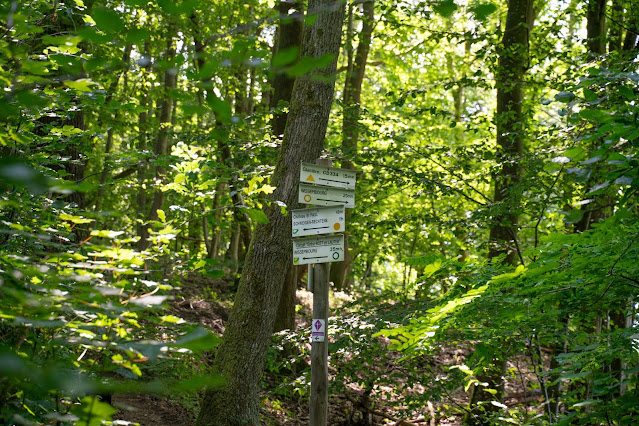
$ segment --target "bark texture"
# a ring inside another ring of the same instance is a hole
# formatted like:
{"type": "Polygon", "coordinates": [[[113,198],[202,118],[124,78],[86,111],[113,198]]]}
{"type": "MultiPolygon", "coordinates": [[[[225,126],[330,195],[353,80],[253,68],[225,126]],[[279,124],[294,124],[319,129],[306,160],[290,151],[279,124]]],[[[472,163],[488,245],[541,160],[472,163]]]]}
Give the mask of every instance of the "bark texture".
{"type": "MultiPolygon", "coordinates": [[[[287,1],[280,1],[278,5],[280,20],[275,54],[288,49],[300,49],[303,35],[303,21],[302,4],[298,1],[291,2],[287,1]]],[[[297,266],[291,265],[283,286],[273,331],[277,332],[282,330],[295,328],[295,300],[299,271],[297,266]]],[[[277,73],[273,80],[273,96],[271,100],[271,108],[275,108],[282,101],[290,105],[295,79],[284,73],[277,73]]],[[[284,134],[288,115],[285,111],[274,115],[272,122],[273,134],[278,137],[284,134]]]]}
{"type": "Polygon", "coordinates": [[[334,80],[344,11],[342,2],[333,0],[310,0],[309,5],[309,14],[317,14],[317,21],[305,29],[302,55],[318,58],[329,53],[334,59],[330,66],[315,71],[298,79],[295,84],[287,126],[272,183],[277,188],[271,196],[272,204],[265,211],[270,223],[258,225],[249,248],[231,316],[215,358],[215,367],[226,382],[222,387],[211,388],[206,391],[196,425],[259,425],[259,387],[283,282],[292,262],[291,215],[281,215],[280,207],[274,201],[284,202],[290,210],[297,207],[297,189],[299,177],[299,166],[302,161],[312,162],[321,154],[334,92],[334,80]]]}
{"type": "Polygon", "coordinates": [[[497,108],[496,113],[497,135],[497,158],[500,163],[500,169],[494,178],[494,202],[498,210],[494,219],[495,223],[490,230],[489,243],[489,258],[493,258],[506,253],[505,263],[513,265],[518,262],[518,249],[517,236],[518,218],[517,209],[520,197],[518,185],[521,174],[521,159],[524,153],[524,144],[525,118],[522,110],[524,77],[528,64],[528,54],[529,34],[533,21],[532,0],[510,0],[499,60],[499,66],[497,74],[497,108]]]}
{"type": "Polygon", "coordinates": [[[605,54],[606,50],[605,36],[606,30],[606,8],[607,0],[589,0],[587,10],[587,42],[588,50],[593,53],[599,55],[605,54]]]}

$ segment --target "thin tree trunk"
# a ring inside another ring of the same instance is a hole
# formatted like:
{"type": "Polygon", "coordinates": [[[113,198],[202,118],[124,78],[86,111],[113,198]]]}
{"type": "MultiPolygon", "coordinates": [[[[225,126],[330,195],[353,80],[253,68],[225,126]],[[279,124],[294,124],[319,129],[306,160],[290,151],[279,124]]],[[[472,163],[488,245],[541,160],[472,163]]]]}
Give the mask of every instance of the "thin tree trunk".
{"type": "MultiPolygon", "coordinates": [[[[165,70],[164,75],[164,92],[160,107],[158,135],[155,146],[155,154],[157,158],[157,165],[155,169],[155,184],[160,185],[164,182],[166,169],[163,163],[166,159],[168,153],[169,141],[172,119],[173,101],[169,93],[176,87],[177,81],[177,69],[170,67],[165,70]]],[[[165,195],[161,188],[157,188],[154,194],[152,202],[147,217],[147,222],[157,220],[158,216],[157,211],[161,209],[164,205],[165,195]]],[[[175,56],[175,47],[171,37],[167,42],[167,60],[171,61],[175,56]]],[[[147,233],[147,237],[142,243],[143,249],[147,248],[150,244],[147,233]]]]}
{"type": "MultiPolygon", "coordinates": [[[[274,55],[288,49],[299,49],[301,44],[303,32],[303,14],[301,2],[296,2],[279,1],[278,10],[280,17],[287,17],[287,20],[280,20],[277,44],[274,55]]],[[[297,266],[291,265],[286,277],[283,287],[277,312],[273,331],[277,332],[286,329],[295,330],[295,302],[299,270],[297,266]]],[[[274,89],[271,108],[275,107],[282,101],[290,105],[295,79],[284,73],[279,73],[274,76],[273,85],[274,89]]],[[[283,111],[274,115],[272,122],[273,134],[277,137],[284,134],[288,114],[283,111]]]]}
{"type": "MultiPolygon", "coordinates": [[[[94,206],[94,211],[99,211],[104,197],[105,186],[109,176],[111,167],[110,156],[113,146],[114,130],[113,126],[119,117],[119,110],[116,110],[113,116],[113,123],[110,123],[107,133],[107,139],[105,145],[105,157],[104,162],[94,206]]],[[[105,100],[105,105],[108,107],[117,89],[117,86],[122,78],[128,70],[128,64],[130,60],[132,45],[127,45],[123,53],[122,60],[122,65],[126,64],[127,66],[110,85],[107,92],[107,96],[105,100]]]]}
{"type": "MultiPolygon", "coordinates": [[[[510,265],[518,264],[520,255],[517,241],[518,211],[520,200],[518,184],[521,176],[521,161],[524,154],[524,135],[526,118],[522,112],[524,77],[528,62],[529,32],[532,28],[534,17],[531,0],[509,0],[505,29],[499,54],[499,65],[497,73],[497,108],[496,112],[497,136],[497,157],[501,162],[500,169],[494,178],[494,202],[499,209],[494,218],[494,224],[490,230],[488,255],[490,259],[505,255],[503,262],[510,265]]],[[[496,406],[487,402],[492,400],[501,401],[504,395],[504,376],[506,364],[505,354],[496,349],[493,359],[478,378],[480,383],[488,383],[487,387],[476,385],[471,386],[470,412],[465,419],[466,424],[483,424],[486,420],[486,412],[494,411],[496,406]],[[484,390],[489,389],[496,391],[492,394],[484,390]]]]}
{"type": "Polygon", "coordinates": [[[623,42],[623,5],[621,0],[612,0],[611,16],[608,34],[608,48],[609,52],[621,50],[623,42]]]}
{"type": "MultiPolygon", "coordinates": [[[[354,170],[355,166],[352,160],[358,153],[359,125],[361,110],[361,94],[368,56],[372,39],[372,35],[375,24],[374,17],[374,10],[375,4],[374,0],[367,0],[362,2],[363,13],[362,18],[362,29],[359,36],[359,41],[351,69],[350,59],[344,90],[344,108],[342,128],[342,150],[344,158],[341,164],[342,168],[354,170]]],[[[352,250],[347,231],[344,242],[345,246],[344,261],[333,264],[330,271],[330,279],[334,284],[336,290],[347,290],[352,286],[353,280],[350,273],[352,269],[353,259],[352,250]]],[[[345,219],[348,224],[351,217],[351,210],[347,209],[345,219]]]]}
{"type": "MultiPolygon", "coordinates": [[[[137,181],[138,185],[137,192],[137,217],[138,221],[136,226],[138,239],[137,244],[137,249],[141,251],[148,247],[148,231],[143,219],[145,218],[147,209],[147,192],[145,188],[145,182],[147,175],[147,164],[146,159],[138,166],[137,175],[137,181]]],[[[146,157],[147,153],[148,112],[147,107],[149,103],[149,94],[146,90],[142,96],[140,105],[143,110],[139,113],[138,118],[139,135],[138,140],[138,152],[142,155],[146,157]]],[[[146,76],[151,66],[151,62],[149,58],[149,43],[145,42],[144,53],[143,58],[146,58],[147,62],[144,67],[146,76]]]]}
{"type": "Polygon", "coordinates": [[[587,11],[587,42],[588,50],[594,54],[598,55],[602,55],[606,53],[606,45],[605,41],[606,27],[606,8],[607,0],[588,0],[587,11]]]}
{"type": "MultiPolygon", "coordinates": [[[[196,425],[259,425],[259,391],[266,353],[269,345],[282,286],[287,272],[292,261],[291,214],[284,216],[275,201],[284,202],[290,210],[297,207],[297,189],[299,178],[299,165],[302,161],[311,162],[318,158],[323,148],[329,115],[333,99],[336,64],[335,60],[328,67],[316,70],[296,80],[289,116],[277,165],[271,183],[276,189],[271,196],[272,204],[264,210],[270,223],[258,225],[249,248],[231,315],[213,364],[226,382],[220,387],[210,388],[206,391],[196,425]]],[[[317,20],[305,30],[303,55],[315,58],[330,54],[336,59],[339,49],[344,11],[342,2],[337,0],[309,0],[309,14],[317,14],[317,20]]]]}

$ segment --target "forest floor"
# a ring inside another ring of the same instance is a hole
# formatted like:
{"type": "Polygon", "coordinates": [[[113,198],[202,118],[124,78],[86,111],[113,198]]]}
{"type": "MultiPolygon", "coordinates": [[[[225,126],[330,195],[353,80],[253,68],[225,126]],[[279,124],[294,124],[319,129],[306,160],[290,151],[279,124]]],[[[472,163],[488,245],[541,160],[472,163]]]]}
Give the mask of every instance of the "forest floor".
{"type": "MultiPolygon", "coordinates": [[[[390,398],[385,397],[383,401],[377,401],[355,383],[344,383],[343,391],[329,396],[329,426],[382,425],[413,426],[460,425],[464,407],[468,404],[467,393],[460,388],[447,395],[446,399],[438,403],[439,407],[429,401],[423,401],[422,414],[408,418],[403,414],[406,407],[395,392],[390,398]],[[441,414],[450,412],[458,415],[441,414]]],[[[168,313],[194,323],[200,323],[221,337],[230,312],[232,291],[226,282],[197,275],[183,280],[182,287],[170,302],[168,313]]],[[[121,394],[113,395],[112,403],[118,412],[114,417],[118,425],[138,424],[142,426],[165,426],[192,425],[197,414],[200,395],[196,393],[171,397],[156,395],[133,395],[121,394]]],[[[261,416],[263,425],[305,426],[309,424],[309,395],[272,395],[282,376],[267,372],[264,379],[265,389],[263,396],[261,416]]],[[[297,296],[298,311],[297,320],[298,331],[309,327],[312,308],[312,294],[304,290],[299,290],[297,296]]],[[[514,379],[507,389],[506,406],[515,406],[539,395],[527,392],[514,379]]],[[[385,366],[370,366],[374,369],[386,369],[383,373],[396,378],[398,387],[408,389],[413,394],[425,391],[424,385],[403,384],[402,371],[387,361],[385,366]]],[[[452,365],[467,355],[463,349],[451,349],[442,352],[436,359],[429,360],[430,366],[439,370],[441,366],[452,365]]],[[[310,359],[306,357],[298,357],[297,362],[303,365],[296,370],[307,368],[310,359]]],[[[518,364],[517,369],[527,382],[532,373],[524,370],[518,364]]],[[[336,373],[340,366],[329,366],[331,374],[336,373]]]]}

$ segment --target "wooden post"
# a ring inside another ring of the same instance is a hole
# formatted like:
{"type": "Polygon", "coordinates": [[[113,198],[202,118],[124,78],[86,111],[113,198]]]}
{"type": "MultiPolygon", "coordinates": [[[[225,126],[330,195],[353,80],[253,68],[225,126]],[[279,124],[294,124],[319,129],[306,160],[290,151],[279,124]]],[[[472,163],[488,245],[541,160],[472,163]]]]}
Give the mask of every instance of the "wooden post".
{"type": "Polygon", "coordinates": [[[330,263],[324,263],[320,264],[316,264],[313,269],[313,321],[320,319],[325,321],[326,327],[325,337],[323,342],[312,342],[311,357],[311,388],[310,421],[310,426],[326,426],[328,415],[328,329],[329,303],[329,281],[330,263]]]}
{"type": "MultiPolygon", "coordinates": [[[[329,289],[330,263],[313,264],[308,273],[312,274],[313,312],[312,316],[313,322],[316,320],[324,320],[325,328],[324,342],[312,342],[311,355],[311,389],[310,412],[310,426],[326,426],[328,419],[328,328],[329,306],[329,289]]],[[[333,161],[325,159],[317,159],[315,164],[331,167],[333,161]]]]}

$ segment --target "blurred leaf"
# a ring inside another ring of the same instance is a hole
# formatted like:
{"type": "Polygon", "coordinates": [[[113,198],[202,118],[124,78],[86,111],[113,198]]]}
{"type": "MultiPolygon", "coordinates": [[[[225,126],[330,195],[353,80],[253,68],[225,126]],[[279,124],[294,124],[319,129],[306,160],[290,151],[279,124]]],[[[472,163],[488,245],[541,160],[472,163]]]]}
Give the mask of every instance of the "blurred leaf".
{"type": "Polygon", "coordinates": [[[438,14],[445,18],[450,17],[458,8],[454,1],[455,0],[444,0],[434,4],[433,8],[438,14]]]}
{"type": "Polygon", "coordinates": [[[498,6],[493,3],[484,3],[476,5],[470,7],[470,11],[475,15],[475,19],[481,22],[483,22],[493,13],[498,10],[498,6]]]}
{"type": "Polygon", "coordinates": [[[44,175],[38,172],[24,162],[17,158],[9,157],[0,157],[0,183],[6,185],[13,185],[26,187],[31,193],[38,194],[44,193],[48,189],[47,179],[44,175]]]}
{"type": "Polygon", "coordinates": [[[212,350],[221,340],[220,338],[207,330],[203,326],[198,326],[195,330],[184,336],[170,346],[181,348],[185,348],[195,352],[207,350],[212,350]]]}
{"type": "Polygon", "coordinates": [[[299,52],[299,48],[294,46],[280,51],[273,57],[271,65],[275,68],[280,67],[291,64],[293,62],[297,59],[299,52]]]}
{"type": "Polygon", "coordinates": [[[125,28],[124,24],[118,12],[112,9],[108,9],[103,7],[96,7],[91,14],[91,16],[95,22],[97,27],[101,30],[107,33],[114,34],[122,33],[125,28]]]}

